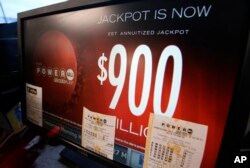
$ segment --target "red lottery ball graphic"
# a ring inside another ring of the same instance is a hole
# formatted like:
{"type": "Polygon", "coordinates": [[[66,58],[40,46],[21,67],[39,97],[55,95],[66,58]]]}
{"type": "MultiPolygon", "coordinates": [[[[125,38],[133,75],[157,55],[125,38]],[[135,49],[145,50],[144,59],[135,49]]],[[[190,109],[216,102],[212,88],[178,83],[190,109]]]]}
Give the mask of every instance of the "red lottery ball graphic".
{"type": "Polygon", "coordinates": [[[57,107],[55,106],[60,106],[66,104],[70,99],[74,90],[76,84],[77,76],[77,63],[76,56],[73,45],[69,39],[62,33],[58,31],[49,31],[43,34],[42,34],[37,43],[34,54],[35,72],[34,78],[35,78],[36,85],[42,87],[42,93],[44,103],[47,105],[57,107]]]}

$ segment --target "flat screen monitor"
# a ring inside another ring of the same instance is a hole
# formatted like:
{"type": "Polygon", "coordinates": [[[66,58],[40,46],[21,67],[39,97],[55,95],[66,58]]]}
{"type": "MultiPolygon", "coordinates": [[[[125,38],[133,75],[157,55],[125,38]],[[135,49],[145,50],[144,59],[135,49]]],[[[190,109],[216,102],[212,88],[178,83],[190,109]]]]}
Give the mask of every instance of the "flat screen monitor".
{"type": "Polygon", "coordinates": [[[202,1],[159,0],[155,1],[99,1],[67,2],[21,13],[18,16],[19,48],[22,66],[22,87],[23,95],[22,104],[24,116],[27,124],[35,125],[49,130],[55,127],[60,127],[59,136],[71,145],[77,146],[82,151],[100,158],[109,163],[115,163],[121,166],[138,167],[170,166],[199,167],[213,167],[228,160],[227,154],[237,149],[245,132],[249,111],[249,53],[248,35],[249,27],[249,4],[245,1],[238,2],[230,0],[222,2],[202,1]]]}

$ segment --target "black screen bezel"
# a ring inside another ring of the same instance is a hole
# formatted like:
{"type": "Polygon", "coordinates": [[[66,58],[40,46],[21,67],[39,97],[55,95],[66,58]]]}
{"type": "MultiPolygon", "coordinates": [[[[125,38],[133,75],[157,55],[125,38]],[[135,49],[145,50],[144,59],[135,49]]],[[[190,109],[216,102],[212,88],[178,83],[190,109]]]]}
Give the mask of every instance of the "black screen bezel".
{"type": "MultiPolygon", "coordinates": [[[[250,46],[249,11],[246,17],[246,33],[247,31],[245,41],[241,43],[245,45],[242,47],[244,55],[244,59],[242,62],[236,83],[227,119],[223,137],[218,156],[217,161],[217,167],[220,167],[226,163],[233,160],[228,160],[231,156],[231,155],[239,150],[246,134],[247,127],[249,119],[249,115],[250,103],[249,104],[250,96],[250,46]]],[[[56,14],[79,10],[81,10],[99,7],[107,6],[135,1],[136,0],[129,0],[125,2],[118,0],[89,0],[85,1],[70,1],[57,4],[21,13],[18,14],[18,46],[20,59],[21,78],[21,87],[22,97],[21,97],[23,117],[24,123],[38,129],[43,129],[27,120],[26,114],[25,82],[23,77],[25,73],[24,68],[22,63],[25,62],[24,49],[24,41],[27,39],[24,39],[24,22],[27,20],[31,20],[40,17],[48,16],[56,14]]],[[[102,157],[90,151],[81,147],[76,150],[82,150],[86,155],[90,154],[92,157],[96,157],[100,160],[107,164],[110,164],[116,167],[126,166],[119,163],[102,157]]],[[[72,148],[75,145],[71,144],[72,148]]]]}

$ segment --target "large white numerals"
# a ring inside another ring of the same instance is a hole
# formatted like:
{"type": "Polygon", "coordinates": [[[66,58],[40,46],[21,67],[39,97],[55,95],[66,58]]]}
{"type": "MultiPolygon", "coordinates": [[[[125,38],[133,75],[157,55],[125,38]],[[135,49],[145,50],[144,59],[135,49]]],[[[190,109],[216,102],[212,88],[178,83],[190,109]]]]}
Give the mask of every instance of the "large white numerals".
{"type": "Polygon", "coordinates": [[[173,45],[166,47],[163,51],[160,58],[157,69],[155,81],[154,95],[153,104],[154,108],[154,112],[157,114],[162,114],[169,117],[172,117],[174,113],[178,100],[182,74],[182,55],[180,49],[176,46],[173,45]],[[170,93],[169,100],[167,108],[165,112],[162,112],[161,107],[161,102],[163,86],[165,70],[166,68],[167,62],[170,56],[172,56],[174,61],[173,73],[172,82],[170,93]]]}
{"type": "Polygon", "coordinates": [[[120,44],[118,44],[114,46],[111,51],[109,63],[109,80],[112,86],[117,86],[115,93],[110,104],[109,108],[114,109],[116,108],[117,103],[119,99],[124,85],[126,73],[127,61],[127,55],[126,50],[124,46],[120,44]],[[114,66],[115,68],[115,60],[118,55],[120,56],[120,69],[118,77],[115,77],[114,66]]]}
{"type": "Polygon", "coordinates": [[[151,85],[152,67],[152,56],[150,48],[146,45],[141,45],[136,48],[136,49],[133,56],[131,66],[129,82],[129,95],[128,97],[129,107],[132,113],[136,116],[142,115],[146,108],[148,101],[150,90],[151,85]],[[138,106],[138,108],[135,103],[136,83],[136,79],[138,67],[139,60],[141,56],[144,56],[145,63],[144,70],[144,78],[142,91],[141,96],[141,100],[138,106]]]}
{"type": "MultiPolygon", "coordinates": [[[[176,106],[178,101],[181,83],[182,75],[182,54],[178,46],[170,45],[165,47],[160,56],[156,72],[155,83],[154,88],[153,107],[154,113],[170,117],[172,117],[175,111],[176,106]],[[170,57],[174,58],[173,59],[173,71],[172,82],[170,91],[168,104],[165,110],[162,110],[162,101],[163,87],[165,74],[167,63],[170,57]]],[[[128,103],[132,114],[136,116],[140,116],[144,113],[148,103],[152,80],[152,54],[150,48],[146,45],[140,45],[136,48],[132,57],[129,80],[128,95],[128,103]],[[145,63],[144,66],[144,70],[142,87],[142,91],[139,104],[136,106],[136,95],[139,95],[136,89],[138,71],[138,67],[140,58],[143,58],[145,63]]],[[[127,68],[127,55],[126,48],[120,44],[116,44],[112,49],[110,54],[108,74],[110,83],[112,86],[116,86],[116,89],[110,104],[108,108],[115,109],[120,97],[124,86],[127,68]],[[120,58],[120,66],[119,75],[115,76],[115,64],[117,56],[121,57],[120,58]]],[[[104,66],[104,62],[108,59],[103,53],[98,61],[98,65],[101,70],[101,74],[96,77],[99,79],[102,86],[107,77],[106,70],[104,66]]]]}

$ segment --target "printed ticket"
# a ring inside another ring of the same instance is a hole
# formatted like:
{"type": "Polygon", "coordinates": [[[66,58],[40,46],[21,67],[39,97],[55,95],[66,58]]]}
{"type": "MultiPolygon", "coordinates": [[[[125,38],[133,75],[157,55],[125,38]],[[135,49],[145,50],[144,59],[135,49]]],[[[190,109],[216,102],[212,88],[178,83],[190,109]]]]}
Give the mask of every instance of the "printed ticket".
{"type": "Polygon", "coordinates": [[[93,112],[84,107],[83,109],[83,113],[82,134],[82,146],[96,153],[105,157],[113,160],[114,146],[115,133],[116,117],[114,116],[106,115],[95,112],[93,112]]]}
{"type": "Polygon", "coordinates": [[[151,113],[149,121],[149,127],[146,144],[145,158],[143,168],[166,168],[164,167],[172,168],[199,168],[202,160],[205,147],[206,140],[208,128],[207,126],[182,120],[166,117],[160,115],[156,115],[151,113]]]}
{"type": "Polygon", "coordinates": [[[26,83],[26,98],[27,118],[32,122],[40,126],[42,126],[42,92],[42,88],[40,87],[29,84],[26,83]]]}

